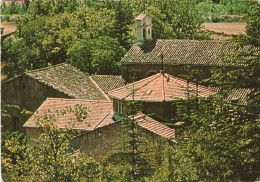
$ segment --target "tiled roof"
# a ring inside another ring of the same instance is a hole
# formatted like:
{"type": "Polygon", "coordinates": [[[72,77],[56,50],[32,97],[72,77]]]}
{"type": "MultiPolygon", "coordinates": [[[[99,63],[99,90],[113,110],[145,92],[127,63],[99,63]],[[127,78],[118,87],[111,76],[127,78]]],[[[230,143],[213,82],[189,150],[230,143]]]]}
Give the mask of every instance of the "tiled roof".
{"type": "Polygon", "coordinates": [[[108,93],[108,92],[120,87],[124,86],[126,83],[126,81],[121,77],[123,76],[117,75],[95,75],[91,76],[91,77],[106,94],[108,93]]]}
{"type": "Polygon", "coordinates": [[[251,89],[247,88],[240,88],[232,90],[227,98],[227,101],[230,102],[234,101],[238,101],[239,104],[247,105],[248,98],[247,100],[248,93],[249,94],[251,93],[251,89]]]}
{"type": "MultiPolygon", "coordinates": [[[[135,100],[153,102],[172,101],[180,99],[187,99],[187,81],[177,77],[167,74],[158,73],[154,75],[136,82],[127,85],[114,90],[109,92],[109,96],[122,100],[133,100],[133,96],[135,100]]],[[[198,86],[198,97],[207,97],[211,95],[216,93],[215,91],[209,88],[199,85],[198,86]]],[[[189,90],[196,90],[197,87],[195,83],[189,83],[189,90]]]]}
{"type": "MultiPolygon", "coordinates": [[[[219,65],[222,59],[220,55],[223,54],[230,54],[230,58],[232,54],[242,50],[243,49],[238,49],[234,48],[235,44],[230,43],[224,45],[223,42],[215,40],[182,40],[158,39],[155,46],[151,51],[147,50],[143,50],[142,48],[137,45],[133,45],[121,61],[122,64],[162,64],[162,52],[163,54],[163,64],[168,65],[179,65],[184,64],[195,65],[214,66],[219,65]]],[[[244,47],[243,50],[250,48],[248,47],[244,47]]],[[[227,55],[226,55],[225,59],[227,59],[227,55]]]]}
{"type": "Polygon", "coordinates": [[[137,16],[135,20],[142,20],[148,15],[144,14],[140,14],[138,17],[137,16]]]}
{"type": "MultiPolygon", "coordinates": [[[[74,129],[89,131],[93,130],[100,127],[114,123],[114,120],[112,119],[113,115],[113,107],[112,102],[104,101],[98,101],[78,99],[73,99],[53,98],[47,98],[34,114],[27,121],[24,125],[24,127],[37,127],[36,123],[38,122],[36,116],[43,115],[44,113],[45,112],[50,111],[51,114],[56,114],[56,111],[64,109],[68,106],[73,108],[76,104],[81,104],[89,109],[88,115],[87,118],[82,121],[72,121],[73,124],[75,124],[74,129]]],[[[65,113],[67,114],[56,117],[56,121],[54,121],[54,124],[58,126],[60,128],[64,128],[67,126],[72,126],[72,124],[70,124],[71,118],[76,119],[76,118],[75,114],[71,113],[65,113]]]]}
{"type": "Polygon", "coordinates": [[[142,113],[137,113],[134,118],[135,118],[136,122],[137,120],[139,125],[140,126],[145,129],[160,136],[164,138],[174,138],[175,136],[175,130],[167,126],[152,118],[142,113]]]}
{"type": "Polygon", "coordinates": [[[102,100],[106,100],[105,96],[99,90],[86,74],[66,63],[62,63],[57,65],[44,68],[30,71],[24,74],[43,83],[51,87],[72,97],[72,98],[81,99],[102,100]]]}

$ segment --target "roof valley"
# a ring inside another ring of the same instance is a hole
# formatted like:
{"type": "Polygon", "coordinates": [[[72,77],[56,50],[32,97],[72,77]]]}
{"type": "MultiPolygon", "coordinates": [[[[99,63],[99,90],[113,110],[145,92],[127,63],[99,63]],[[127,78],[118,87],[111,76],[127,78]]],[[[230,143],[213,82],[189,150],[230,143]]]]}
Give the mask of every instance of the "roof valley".
{"type": "Polygon", "coordinates": [[[92,82],[99,90],[104,96],[107,100],[107,101],[111,101],[109,97],[108,98],[107,94],[104,93],[104,92],[99,86],[92,78],[91,75],[89,78],[92,82]]]}

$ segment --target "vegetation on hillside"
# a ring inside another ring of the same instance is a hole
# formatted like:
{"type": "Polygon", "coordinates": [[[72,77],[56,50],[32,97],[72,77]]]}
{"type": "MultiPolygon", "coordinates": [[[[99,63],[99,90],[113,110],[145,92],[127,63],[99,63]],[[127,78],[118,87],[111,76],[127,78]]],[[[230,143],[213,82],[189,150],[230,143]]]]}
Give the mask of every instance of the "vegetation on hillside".
{"type": "MultiPolygon", "coordinates": [[[[89,74],[120,74],[120,61],[123,56],[135,41],[136,34],[134,18],[144,12],[150,14],[153,18],[153,40],[160,38],[168,39],[209,39],[208,35],[201,30],[201,23],[210,17],[211,21],[222,17],[222,15],[243,15],[252,9],[243,1],[226,1],[214,2],[210,0],[204,1],[183,1],[179,0],[169,1],[150,0],[108,1],[101,1],[87,0],[83,4],[76,0],[67,1],[61,0],[39,0],[32,3],[26,3],[23,7],[26,12],[17,22],[18,33],[13,41],[12,38],[7,39],[2,42],[2,61],[6,64],[2,72],[9,78],[18,75],[27,70],[40,68],[64,62],[68,62],[85,72],[89,74]]],[[[14,2],[9,6],[2,6],[2,12],[16,11],[20,8],[14,2]]]]}
{"type": "Polygon", "coordinates": [[[149,13],[153,16],[153,22],[154,30],[153,35],[154,39],[161,38],[175,38],[202,39],[206,36],[200,32],[201,23],[200,19],[197,15],[196,10],[188,1],[167,1],[160,3],[154,0],[149,2],[136,0],[130,1],[106,1],[81,4],[76,0],[68,1],[58,0],[52,1],[39,0],[31,3],[25,14],[18,20],[17,25],[18,32],[15,40],[9,39],[4,40],[2,50],[3,54],[2,61],[6,63],[3,72],[9,78],[22,73],[27,70],[39,68],[64,62],[68,62],[85,72],[89,74],[120,74],[120,61],[123,56],[135,41],[135,23],[134,18],[145,11],[149,13]]]}

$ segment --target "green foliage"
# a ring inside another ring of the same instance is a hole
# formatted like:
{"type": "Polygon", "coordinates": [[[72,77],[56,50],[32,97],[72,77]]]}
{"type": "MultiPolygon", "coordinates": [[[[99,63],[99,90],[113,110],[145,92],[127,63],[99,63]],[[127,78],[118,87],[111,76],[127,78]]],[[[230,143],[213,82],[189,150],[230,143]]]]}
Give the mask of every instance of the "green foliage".
{"type": "Polygon", "coordinates": [[[136,102],[128,102],[127,109],[127,115],[123,116],[121,120],[122,132],[122,136],[121,142],[118,143],[118,151],[114,152],[110,158],[110,159],[117,169],[118,167],[122,177],[121,178],[122,181],[144,181],[145,177],[147,177],[151,175],[153,171],[152,164],[148,157],[151,156],[150,151],[148,148],[148,142],[145,138],[144,134],[140,128],[135,118],[136,113],[140,111],[140,105],[136,102]]]}
{"type": "Polygon", "coordinates": [[[259,148],[258,144],[259,140],[259,122],[256,122],[257,113],[252,113],[249,108],[234,105],[226,103],[223,97],[217,97],[205,101],[212,104],[205,104],[203,100],[198,100],[199,104],[189,108],[191,112],[189,117],[192,122],[189,126],[184,129],[186,135],[184,140],[179,140],[179,144],[174,148],[175,154],[173,159],[177,168],[175,174],[176,180],[207,180],[211,181],[240,180],[255,180],[259,175],[256,169],[259,167],[259,158],[257,155],[259,148]]]}
{"type": "Polygon", "coordinates": [[[26,12],[17,22],[18,35],[14,41],[10,40],[5,40],[3,44],[3,59],[6,63],[4,71],[8,78],[18,75],[27,70],[35,69],[64,62],[65,61],[69,62],[81,70],[90,74],[120,74],[120,60],[134,42],[135,32],[135,26],[134,17],[143,11],[146,3],[146,11],[153,16],[153,34],[154,40],[161,38],[178,38],[201,39],[206,38],[204,34],[199,32],[201,23],[193,4],[187,1],[167,1],[160,3],[156,0],[147,2],[134,0],[132,1],[104,1],[98,2],[90,1],[86,2],[87,6],[83,4],[79,4],[76,0],[67,1],[61,0],[41,0],[31,3],[26,12]]]}
{"type": "Polygon", "coordinates": [[[5,39],[2,43],[2,61],[6,62],[5,63],[5,67],[2,69],[4,76],[5,74],[8,78],[22,74],[24,71],[29,70],[33,68],[31,62],[37,61],[37,57],[35,52],[36,50],[26,46],[24,40],[19,40],[15,41],[12,39],[5,39]]]}
{"type": "MultiPolygon", "coordinates": [[[[259,76],[259,45],[249,36],[241,36],[236,40],[231,40],[236,42],[236,50],[246,50],[236,54],[229,60],[223,60],[223,65],[227,63],[231,63],[237,66],[240,65],[236,70],[230,71],[224,71],[225,67],[215,71],[211,78],[212,84],[219,89],[219,93],[212,98],[206,99],[187,97],[185,108],[183,105],[179,105],[181,120],[186,122],[183,126],[182,130],[183,135],[176,139],[178,143],[173,150],[174,154],[172,158],[174,170],[173,179],[177,181],[202,180],[203,181],[254,181],[258,179],[260,174],[258,169],[260,164],[259,151],[260,134],[259,113],[259,87],[260,83],[259,76]],[[251,91],[246,98],[246,104],[234,103],[230,101],[229,97],[233,89],[246,88],[251,91]]],[[[256,21],[256,17],[250,19],[256,21]]]]}
{"type": "Polygon", "coordinates": [[[7,111],[10,109],[22,110],[21,109],[19,106],[15,105],[10,105],[4,104],[6,105],[2,105],[1,108],[1,117],[11,117],[11,113],[7,111]]]}
{"type": "Polygon", "coordinates": [[[6,15],[19,14],[23,14],[25,13],[27,8],[26,7],[25,5],[19,5],[14,2],[16,1],[12,1],[8,7],[5,3],[4,1],[1,5],[1,14],[6,15]]]}
{"type": "Polygon", "coordinates": [[[253,44],[257,46],[258,45],[260,44],[260,24],[259,26],[260,18],[260,3],[254,2],[256,3],[252,3],[252,12],[249,13],[247,17],[247,21],[246,32],[247,35],[250,39],[253,44]]]}
{"type": "Polygon", "coordinates": [[[120,44],[115,36],[115,22],[114,18],[115,14],[111,11],[104,9],[102,11],[98,11],[93,8],[88,8],[84,6],[77,8],[77,11],[70,13],[64,10],[61,11],[60,14],[53,14],[45,12],[45,17],[34,13],[33,8],[35,5],[30,7],[26,15],[19,20],[17,24],[19,32],[18,40],[5,40],[3,44],[3,59],[6,63],[4,73],[9,77],[20,74],[26,70],[35,69],[68,61],[73,65],[90,74],[120,74],[119,62],[126,51],[120,44]]]}
{"type": "Polygon", "coordinates": [[[23,161],[25,160],[26,144],[26,138],[23,133],[15,132],[10,132],[6,131],[1,133],[1,173],[3,178],[7,181],[15,181],[16,176],[18,178],[23,175],[23,161]]]}
{"type": "Polygon", "coordinates": [[[81,154],[79,156],[75,155],[75,150],[70,145],[70,141],[77,132],[73,130],[73,128],[68,127],[64,129],[58,128],[54,123],[58,116],[68,113],[75,113],[76,119],[80,121],[83,118],[87,117],[88,109],[80,105],[76,105],[75,107],[69,107],[65,109],[54,112],[49,111],[42,115],[37,116],[38,122],[37,126],[41,131],[41,135],[30,145],[26,144],[26,139],[23,134],[16,132],[11,133],[7,132],[2,133],[2,140],[1,144],[2,148],[1,162],[2,166],[2,176],[5,181],[94,181],[98,176],[99,168],[96,162],[91,158],[85,155],[81,154]]]}
{"type": "Polygon", "coordinates": [[[227,0],[222,0],[218,3],[215,3],[211,0],[207,0],[205,1],[199,2],[196,6],[196,7],[201,15],[202,15],[204,22],[230,22],[245,21],[242,17],[250,11],[250,9],[247,1],[239,1],[235,0],[231,1],[227,0]]]}
{"type": "Polygon", "coordinates": [[[68,12],[66,13],[71,13],[75,11],[79,5],[79,2],[76,0],[38,0],[32,3],[31,3],[26,13],[26,19],[32,20],[40,16],[52,16],[58,14],[68,12]]]}

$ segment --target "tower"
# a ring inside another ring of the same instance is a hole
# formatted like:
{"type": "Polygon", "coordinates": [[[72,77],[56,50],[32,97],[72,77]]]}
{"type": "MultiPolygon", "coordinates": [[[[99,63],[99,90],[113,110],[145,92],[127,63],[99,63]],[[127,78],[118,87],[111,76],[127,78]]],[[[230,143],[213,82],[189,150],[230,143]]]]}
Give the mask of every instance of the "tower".
{"type": "Polygon", "coordinates": [[[143,44],[145,40],[151,40],[152,38],[152,17],[146,14],[140,14],[136,19],[137,37],[137,43],[138,45],[142,45],[143,44]]]}

